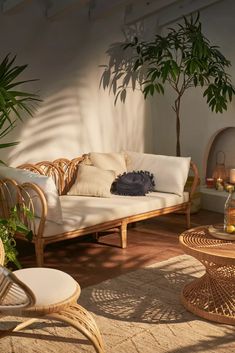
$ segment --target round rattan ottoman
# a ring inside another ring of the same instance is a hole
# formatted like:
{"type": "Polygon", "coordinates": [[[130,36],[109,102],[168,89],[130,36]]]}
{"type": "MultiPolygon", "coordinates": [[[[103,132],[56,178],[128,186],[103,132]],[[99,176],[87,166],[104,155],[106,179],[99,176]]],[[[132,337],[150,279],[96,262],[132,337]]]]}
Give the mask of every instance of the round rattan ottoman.
{"type": "Polygon", "coordinates": [[[201,277],[194,280],[183,288],[181,295],[181,300],[186,309],[195,314],[203,318],[217,322],[235,325],[235,241],[218,239],[212,236],[208,230],[208,226],[202,226],[185,231],[180,236],[179,241],[185,253],[194,257],[200,261],[205,267],[205,274],[201,277]]]}

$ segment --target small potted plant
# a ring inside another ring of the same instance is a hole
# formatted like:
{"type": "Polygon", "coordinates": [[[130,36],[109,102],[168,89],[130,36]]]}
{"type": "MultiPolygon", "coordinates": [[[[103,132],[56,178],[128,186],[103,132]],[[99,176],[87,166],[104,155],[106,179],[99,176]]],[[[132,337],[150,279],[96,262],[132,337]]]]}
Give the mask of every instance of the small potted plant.
{"type": "MultiPolygon", "coordinates": [[[[21,220],[18,213],[18,207],[16,206],[11,209],[10,214],[8,218],[0,218],[0,238],[3,244],[5,255],[4,265],[6,266],[10,263],[14,264],[18,268],[22,268],[18,260],[18,252],[16,248],[16,242],[14,236],[17,232],[24,234],[28,240],[32,240],[32,231],[28,229],[28,228],[21,220]]],[[[28,219],[28,220],[32,220],[33,216],[31,212],[27,207],[23,206],[23,211],[24,217],[28,219]]]]}
{"type": "MultiPolygon", "coordinates": [[[[16,56],[11,57],[9,53],[0,63],[0,142],[16,127],[17,120],[23,121],[23,118],[28,115],[33,116],[35,104],[40,101],[37,95],[17,88],[17,87],[35,80],[19,79],[19,77],[27,67],[27,65],[15,65],[16,56]]],[[[28,239],[32,238],[32,233],[21,220],[18,213],[20,205],[16,205],[11,211],[8,217],[2,218],[0,217],[0,238],[2,241],[5,252],[5,265],[11,263],[19,268],[20,264],[17,258],[18,253],[16,249],[16,242],[14,236],[17,232],[24,234],[28,239]]],[[[18,142],[5,142],[0,144],[0,149],[14,146],[18,144],[18,142]]],[[[24,207],[23,212],[24,218],[29,220],[33,218],[28,208],[24,207]]],[[[6,164],[6,163],[0,160],[0,164],[6,164]]]]}

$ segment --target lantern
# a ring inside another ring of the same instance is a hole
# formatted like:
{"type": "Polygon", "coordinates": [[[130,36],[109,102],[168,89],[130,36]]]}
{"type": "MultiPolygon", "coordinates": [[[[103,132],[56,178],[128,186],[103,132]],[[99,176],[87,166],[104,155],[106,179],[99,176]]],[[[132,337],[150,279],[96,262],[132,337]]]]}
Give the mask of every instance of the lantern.
{"type": "Polygon", "coordinates": [[[215,180],[216,181],[219,179],[226,182],[227,176],[225,165],[225,153],[222,151],[218,151],[216,155],[216,165],[213,172],[212,176],[215,180]]]}

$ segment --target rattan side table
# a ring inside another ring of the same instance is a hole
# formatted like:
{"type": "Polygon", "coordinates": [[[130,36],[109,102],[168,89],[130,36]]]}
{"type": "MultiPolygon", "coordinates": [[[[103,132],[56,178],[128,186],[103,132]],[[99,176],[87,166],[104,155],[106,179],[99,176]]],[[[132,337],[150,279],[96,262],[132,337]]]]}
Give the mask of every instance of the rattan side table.
{"type": "Polygon", "coordinates": [[[203,318],[217,322],[235,325],[235,241],[225,240],[221,240],[213,237],[208,231],[208,226],[201,226],[184,232],[180,236],[179,241],[185,253],[194,257],[200,261],[205,266],[206,272],[202,277],[194,280],[183,288],[181,295],[181,300],[186,309],[203,318]]]}

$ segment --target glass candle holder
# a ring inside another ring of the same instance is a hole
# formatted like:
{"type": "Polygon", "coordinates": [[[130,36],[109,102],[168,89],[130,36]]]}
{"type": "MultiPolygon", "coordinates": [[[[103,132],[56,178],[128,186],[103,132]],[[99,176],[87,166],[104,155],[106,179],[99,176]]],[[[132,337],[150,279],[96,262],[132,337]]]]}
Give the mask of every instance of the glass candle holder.
{"type": "Polygon", "coordinates": [[[207,188],[214,188],[215,186],[215,182],[214,178],[206,178],[206,184],[207,188]]]}

